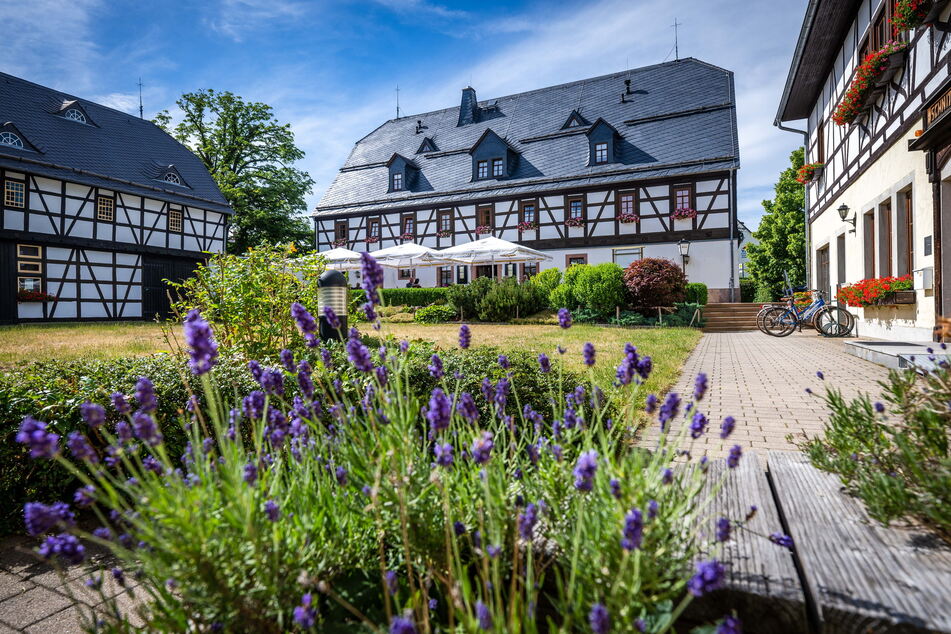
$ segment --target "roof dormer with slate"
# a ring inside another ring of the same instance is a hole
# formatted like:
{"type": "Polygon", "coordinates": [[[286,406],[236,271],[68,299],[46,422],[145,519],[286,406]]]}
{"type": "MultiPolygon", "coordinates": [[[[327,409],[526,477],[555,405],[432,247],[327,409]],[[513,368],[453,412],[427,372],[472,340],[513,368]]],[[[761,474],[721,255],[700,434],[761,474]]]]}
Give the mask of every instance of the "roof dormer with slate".
{"type": "Polygon", "coordinates": [[[40,151],[18,128],[13,122],[8,121],[0,125],[0,145],[5,149],[10,148],[17,150],[40,153],[40,151]]]}
{"type": "Polygon", "coordinates": [[[74,122],[89,125],[95,125],[92,119],[87,113],[85,108],[80,104],[78,100],[63,100],[56,111],[57,115],[74,122]]]}
{"type": "Polygon", "coordinates": [[[460,102],[450,108],[389,120],[358,141],[315,210],[315,215],[449,203],[461,195],[467,198],[503,196],[514,189],[533,192],[666,177],[739,168],[733,73],[691,57],[479,102],[472,86],[463,89],[460,102]],[[383,168],[394,155],[415,157],[419,172],[418,186],[400,196],[391,196],[390,169],[383,168]],[[639,89],[628,92],[628,80],[639,89]]]}
{"type": "Polygon", "coordinates": [[[412,191],[416,181],[416,177],[418,170],[417,166],[409,159],[398,154],[394,154],[386,164],[388,171],[388,193],[407,191],[412,191]]]}

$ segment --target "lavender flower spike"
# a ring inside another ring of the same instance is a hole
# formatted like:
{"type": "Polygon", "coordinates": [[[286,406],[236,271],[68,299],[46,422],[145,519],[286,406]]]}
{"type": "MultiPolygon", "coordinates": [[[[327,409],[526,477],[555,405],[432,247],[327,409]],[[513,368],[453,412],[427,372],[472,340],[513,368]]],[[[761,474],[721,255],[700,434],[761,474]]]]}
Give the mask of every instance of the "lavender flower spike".
{"type": "Polygon", "coordinates": [[[606,607],[602,603],[595,603],[592,607],[589,614],[589,623],[594,634],[607,634],[611,628],[611,622],[609,613],[606,607]]]}
{"type": "Polygon", "coordinates": [[[45,423],[37,420],[30,416],[26,416],[23,420],[16,436],[16,442],[30,446],[30,458],[51,458],[57,454],[59,450],[58,442],[60,437],[56,434],[47,431],[45,423]]]}
{"type": "Polygon", "coordinates": [[[593,344],[588,342],[583,345],[583,354],[584,364],[588,367],[592,367],[595,363],[595,348],[593,344]]]}
{"type": "Polygon", "coordinates": [[[372,304],[380,304],[379,295],[376,288],[382,287],[384,279],[384,272],[382,267],[371,254],[365,252],[361,254],[361,266],[362,270],[361,285],[365,292],[367,301],[372,304]]]}
{"type": "Polygon", "coordinates": [[[570,328],[572,324],[572,320],[570,312],[567,308],[560,308],[558,312],[558,318],[560,327],[564,329],[570,328]]]}
{"type": "Polygon", "coordinates": [[[91,402],[87,401],[80,405],[80,412],[83,419],[90,427],[95,428],[101,425],[105,422],[106,416],[105,410],[102,406],[91,402]]]}
{"type": "Polygon", "coordinates": [[[197,376],[207,373],[215,363],[218,355],[218,346],[213,336],[212,330],[207,321],[203,319],[197,309],[193,309],[186,316],[183,326],[185,342],[189,349],[190,358],[189,365],[193,373],[197,376]]]}
{"type": "Polygon", "coordinates": [[[316,321],[309,311],[304,306],[298,302],[294,302],[291,306],[290,312],[309,347],[315,347],[318,343],[317,335],[318,325],[316,321]]]}
{"type": "Polygon", "coordinates": [[[324,306],[324,314],[327,321],[328,326],[333,329],[336,330],[340,329],[341,325],[340,319],[336,314],[334,310],[329,306],[324,306]]]}
{"type": "Polygon", "coordinates": [[[461,349],[469,349],[471,342],[471,332],[469,326],[465,324],[461,324],[459,332],[459,345],[461,349]]]}

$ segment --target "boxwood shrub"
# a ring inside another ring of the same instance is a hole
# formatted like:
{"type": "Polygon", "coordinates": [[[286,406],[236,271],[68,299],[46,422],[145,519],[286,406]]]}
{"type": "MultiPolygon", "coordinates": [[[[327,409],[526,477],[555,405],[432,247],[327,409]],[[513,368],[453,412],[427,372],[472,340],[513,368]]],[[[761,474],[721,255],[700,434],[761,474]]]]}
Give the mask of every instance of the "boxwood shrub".
{"type": "Polygon", "coordinates": [[[438,305],[434,305],[421,308],[416,311],[414,315],[414,321],[421,323],[441,323],[450,321],[456,318],[456,312],[451,306],[438,305]]]}
{"type": "MultiPolygon", "coordinates": [[[[410,306],[415,307],[426,306],[437,303],[447,303],[449,287],[438,287],[436,288],[389,288],[381,289],[381,296],[383,303],[387,306],[410,306]]],[[[358,299],[361,303],[365,302],[365,295],[362,289],[350,289],[351,299],[358,299]]]]}
{"type": "Polygon", "coordinates": [[[706,305],[708,301],[708,289],[705,283],[694,282],[692,283],[688,283],[686,287],[686,302],[698,304],[702,305],[706,305]]]}

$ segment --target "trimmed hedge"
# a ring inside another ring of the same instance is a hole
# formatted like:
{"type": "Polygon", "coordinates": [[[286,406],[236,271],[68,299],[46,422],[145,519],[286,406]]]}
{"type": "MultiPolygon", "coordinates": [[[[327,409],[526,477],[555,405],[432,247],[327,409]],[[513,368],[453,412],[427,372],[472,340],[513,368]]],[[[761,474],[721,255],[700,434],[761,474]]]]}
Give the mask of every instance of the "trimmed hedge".
{"type": "Polygon", "coordinates": [[[704,305],[708,304],[708,289],[705,283],[688,283],[686,287],[686,302],[704,305]]]}
{"type": "MultiPolygon", "coordinates": [[[[381,289],[382,302],[388,306],[408,306],[419,307],[448,301],[448,287],[437,287],[435,288],[387,288],[381,289]]],[[[360,289],[350,289],[351,299],[359,299],[362,303],[365,299],[364,291],[360,289]]]]}
{"type": "Polygon", "coordinates": [[[414,321],[421,323],[441,323],[454,320],[457,316],[455,309],[449,306],[439,305],[434,305],[421,308],[416,311],[414,315],[414,321]]]}
{"type": "Polygon", "coordinates": [[[751,279],[741,279],[739,284],[740,288],[741,302],[751,302],[755,301],[757,286],[756,282],[751,279]]]}

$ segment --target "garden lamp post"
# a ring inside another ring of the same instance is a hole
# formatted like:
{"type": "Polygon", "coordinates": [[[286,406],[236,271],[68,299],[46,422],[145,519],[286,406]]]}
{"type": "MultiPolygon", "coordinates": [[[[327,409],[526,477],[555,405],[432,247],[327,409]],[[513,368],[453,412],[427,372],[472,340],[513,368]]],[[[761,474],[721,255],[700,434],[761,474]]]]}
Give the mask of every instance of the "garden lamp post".
{"type": "Polygon", "coordinates": [[[682,260],[682,269],[686,275],[686,266],[689,261],[689,252],[690,242],[687,240],[682,238],[677,244],[682,260]]]}
{"type": "Polygon", "coordinates": [[[847,218],[850,208],[844,203],[839,206],[837,210],[842,221],[850,223],[852,225],[852,229],[848,233],[856,233],[856,215],[851,218],[847,218]]]}
{"type": "Polygon", "coordinates": [[[340,271],[332,270],[326,270],[318,279],[319,333],[321,340],[340,340],[347,328],[348,290],[347,279],[340,271]],[[336,315],[340,322],[340,328],[336,329],[331,327],[327,320],[324,309],[325,306],[331,308],[336,315]]]}

